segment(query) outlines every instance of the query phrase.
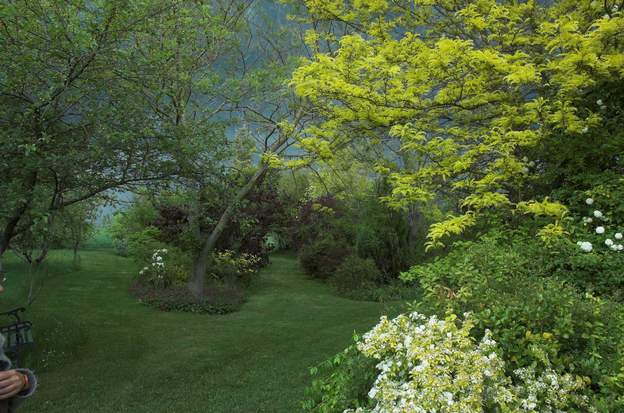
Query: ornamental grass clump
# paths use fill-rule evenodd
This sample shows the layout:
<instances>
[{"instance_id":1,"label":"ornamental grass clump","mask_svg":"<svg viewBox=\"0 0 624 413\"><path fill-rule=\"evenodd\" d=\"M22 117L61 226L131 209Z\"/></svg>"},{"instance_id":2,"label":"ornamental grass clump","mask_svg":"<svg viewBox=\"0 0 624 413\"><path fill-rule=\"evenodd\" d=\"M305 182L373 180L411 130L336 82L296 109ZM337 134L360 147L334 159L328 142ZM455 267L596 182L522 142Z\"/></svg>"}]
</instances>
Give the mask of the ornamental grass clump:
<instances>
[{"instance_id":1,"label":"ornamental grass clump","mask_svg":"<svg viewBox=\"0 0 624 413\"><path fill-rule=\"evenodd\" d=\"M406 413L445 412L449 413L494 412L560 412L577 409L592 411L588 404L588 399L582 393L586 384L585 379L569 374L561 374L550 368L543 369L538 375L533 367L516 370L511 378L505 374L505 364L489 331L477 342L470 336L474 323L472 317L466 313L463 322L451 313L444 320L433 316L428 318L416 312L401 315L392 320L382 317L379 323L362 338L357 347L366 356L376 359L379 373L368 395L373 401L373 407L344 411L359 413Z\"/></svg>"}]
</instances>

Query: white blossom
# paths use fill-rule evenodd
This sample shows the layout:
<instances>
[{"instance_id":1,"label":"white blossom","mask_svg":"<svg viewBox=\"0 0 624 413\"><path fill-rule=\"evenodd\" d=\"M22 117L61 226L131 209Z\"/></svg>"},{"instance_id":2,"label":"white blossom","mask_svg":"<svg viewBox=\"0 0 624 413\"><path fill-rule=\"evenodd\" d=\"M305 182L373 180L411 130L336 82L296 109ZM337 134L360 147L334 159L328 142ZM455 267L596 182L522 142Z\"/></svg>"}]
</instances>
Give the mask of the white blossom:
<instances>
[{"instance_id":1,"label":"white blossom","mask_svg":"<svg viewBox=\"0 0 624 413\"><path fill-rule=\"evenodd\" d=\"M596 103L598 106L602 106L603 105L603 101L600 99L599 98L596 102ZM607 16L606 14L605 16Z\"/></svg>"},{"instance_id":2,"label":"white blossom","mask_svg":"<svg viewBox=\"0 0 624 413\"><path fill-rule=\"evenodd\" d=\"M594 202L595 201L591 198L587 198L585 201L587 205L592 205Z\"/></svg>"},{"instance_id":3,"label":"white blossom","mask_svg":"<svg viewBox=\"0 0 624 413\"><path fill-rule=\"evenodd\" d=\"M623 236L622 233L618 233L620 232L616 233L615 234L615 239L620 240L624 237Z\"/></svg>"},{"instance_id":4,"label":"white blossom","mask_svg":"<svg viewBox=\"0 0 624 413\"><path fill-rule=\"evenodd\" d=\"M605 245L609 246L610 247L614 245L614 242L610 239L606 239L605 241Z\"/></svg>"},{"instance_id":5,"label":"white blossom","mask_svg":"<svg viewBox=\"0 0 624 413\"><path fill-rule=\"evenodd\" d=\"M347 409L343 413L436 413L444 412L453 413L482 411L484 404L497 407L506 406L508 411L530 413L564 411L551 409L554 405L563 408L570 407L574 404L582 409L588 407L588 401L582 394L585 384L579 377L547 369L538 375L533 367L515 370L516 381L505 375L505 363L496 353L495 341L491 339L491 332L487 330L479 342L471 341L469 333L472 327L470 322L456 324L454 318L440 319L433 316L428 319L417 313L403 314L392 320L382 317L377 325L363 336L363 340L357 343L358 350L367 356L378 360L377 368L379 372L368 394L373 404L371 408ZM407 337L411 337L409 349L401 343L407 342ZM466 377L468 380L455 380L455 377Z\"/></svg>"},{"instance_id":6,"label":"white blossom","mask_svg":"<svg viewBox=\"0 0 624 413\"><path fill-rule=\"evenodd\" d=\"M370 398L375 398L376 395L378 390L376 387L372 387L369 392L368 395Z\"/></svg>"},{"instance_id":7,"label":"white blossom","mask_svg":"<svg viewBox=\"0 0 624 413\"><path fill-rule=\"evenodd\" d=\"M591 252L593 248L591 242L583 241L582 243L581 241L580 248L585 252Z\"/></svg>"},{"instance_id":8,"label":"white blossom","mask_svg":"<svg viewBox=\"0 0 624 413\"><path fill-rule=\"evenodd\" d=\"M602 218L603 216L602 212L598 210L595 210L593 213L594 217L598 218Z\"/></svg>"},{"instance_id":9,"label":"white blossom","mask_svg":"<svg viewBox=\"0 0 624 413\"><path fill-rule=\"evenodd\" d=\"M598 226L597 228L596 226L595 232L598 234L604 234L605 230L606 229L602 226Z\"/></svg>"}]
</instances>

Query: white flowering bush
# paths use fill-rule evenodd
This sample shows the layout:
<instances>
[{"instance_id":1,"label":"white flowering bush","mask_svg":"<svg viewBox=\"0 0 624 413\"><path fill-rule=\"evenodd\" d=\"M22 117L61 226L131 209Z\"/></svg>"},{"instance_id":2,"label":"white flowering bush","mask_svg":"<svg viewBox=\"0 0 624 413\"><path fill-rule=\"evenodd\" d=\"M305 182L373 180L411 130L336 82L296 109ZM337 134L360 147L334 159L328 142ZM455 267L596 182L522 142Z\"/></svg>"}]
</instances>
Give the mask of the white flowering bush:
<instances>
[{"instance_id":1,"label":"white flowering bush","mask_svg":"<svg viewBox=\"0 0 624 413\"><path fill-rule=\"evenodd\" d=\"M384 316L377 325L364 336L358 347L365 355L379 360L377 367L380 372L368 395L377 402L372 410L360 409L356 412L430 412L434 411L465 412L479 411L483 405L509 404L513 397L504 374L504 364L495 351L495 343L487 333L479 343L475 343L469 335L473 325L469 318L458 327L452 317L441 321L434 316L428 319L421 314L413 313L408 315L401 315L391 321Z\"/></svg>"},{"instance_id":2,"label":"white flowering bush","mask_svg":"<svg viewBox=\"0 0 624 413\"><path fill-rule=\"evenodd\" d=\"M589 405L589 398L581 394L588 382L580 377L569 374L559 374L551 368L538 375L534 366L515 370L514 377L519 383L513 386L513 392L516 398L514 411L521 412L544 412L544 413L569 411L570 407L584 407L584 411L591 412L597 411Z\"/></svg>"},{"instance_id":3,"label":"white flowering bush","mask_svg":"<svg viewBox=\"0 0 624 413\"><path fill-rule=\"evenodd\" d=\"M360 413L411 413L426 412L465 413L490 411L513 412L563 412L567 409L578 408L590 411L586 397L581 394L585 386L585 380L568 374L561 375L549 368L537 375L534 368L517 369L513 378L505 376L505 364L498 354L497 345L488 330L478 343L470 335L473 325L472 317L467 315L462 323L452 314L443 319L433 316L428 318L418 313L402 314L391 321L385 317L358 342L358 348L364 355L378 360L377 368L379 373L368 395L374 402L373 407L344 411Z\"/></svg>"},{"instance_id":4,"label":"white flowering bush","mask_svg":"<svg viewBox=\"0 0 624 413\"><path fill-rule=\"evenodd\" d=\"M163 248L155 250L151 257L151 261L149 265L142 268L139 272L139 279L143 282L155 287L162 288L167 287L170 283L167 275L167 271L165 263L165 258L168 253L168 250Z\"/></svg>"},{"instance_id":5,"label":"white flowering bush","mask_svg":"<svg viewBox=\"0 0 624 413\"><path fill-rule=\"evenodd\" d=\"M619 253L624 251L624 242L622 233L622 229L616 227L614 228L609 226L610 220L601 210L595 209L591 209L588 215L582 218L583 225L588 231L587 236L596 239L596 236L600 236L595 243L587 240L581 240L577 241L578 247L584 252L589 253L593 251L599 251L596 244L604 245L604 251L609 252L614 252ZM591 207L596 202L593 198L589 197L585 199L585 204Z\"/></svg>"}]
</instances>

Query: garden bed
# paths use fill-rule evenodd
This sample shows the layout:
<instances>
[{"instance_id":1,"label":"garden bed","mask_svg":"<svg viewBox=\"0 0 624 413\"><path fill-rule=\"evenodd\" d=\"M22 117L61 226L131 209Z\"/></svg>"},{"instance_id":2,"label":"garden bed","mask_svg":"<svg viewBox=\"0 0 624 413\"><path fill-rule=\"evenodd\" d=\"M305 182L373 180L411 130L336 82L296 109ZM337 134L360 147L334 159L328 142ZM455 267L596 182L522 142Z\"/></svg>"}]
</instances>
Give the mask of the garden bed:
<instances>
[{"instance_id":1,"label":"garden bed","mask_svg":"<svg viewBox=\"0 0 624 413\"><path fill-rule=\"evenodd\" d=\"M186 312L202 314L226 314L239 310L245 299L245 294L241 288L234 286L215 286L206 288L203 299L197 299L188 289L181 287L159 288L148 286L135 281L130 288L130 293L142 303L151 307L164 311L171 311Z\"/></svg>"}]
</instances>

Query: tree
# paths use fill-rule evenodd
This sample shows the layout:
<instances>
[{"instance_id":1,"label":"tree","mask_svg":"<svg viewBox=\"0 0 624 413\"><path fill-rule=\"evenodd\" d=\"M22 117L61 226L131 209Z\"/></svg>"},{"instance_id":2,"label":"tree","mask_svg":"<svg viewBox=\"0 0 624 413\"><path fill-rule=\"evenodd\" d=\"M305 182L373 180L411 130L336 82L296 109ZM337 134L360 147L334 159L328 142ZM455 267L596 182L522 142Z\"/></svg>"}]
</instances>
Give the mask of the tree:
<instances>
[{"instance_id":1,"label":"tree","mask_svg":"<svg viewBox=\"0 0 624 413\"><path fill-rule=\"evenodd\" d=\"M202 294L210 255L232 218L249 194L263 182L270 169L286 166L297 167L308 164L311 159L298 159L297 154L290 154L292 159L287 159L289 149L296 143L305 124L309 119L299 99L289 89L286 83L296 62L295 58L300 54L300 50L297 26L291 25L285 32L275 25L259 24L266 15L262 10L271 12L271 21L278 21L280 14L275 5L268 2L259 2L247 17L247 33L240 36L239 53L240 58L235 66L239 69L235 78L228 82L227 93L223 95L227 103L227 109L245 125L244 134L254 139L255 143L251 157L256 163L244 171L241 184L235 186L215 224L207 231L203 232L200 250L195 260L193 272L188 287L197 296Z\"/></svg>"},{"instance_id":2,"label":"tree","mask_svg":"<svg viewBox=\"0 0 624 413\"><path fill-rule=\"evenodd\" d=\"M143 0L79 1L18 0L0 5L0 125L0 144L3 148L0 158L0 193L4 201L0 209L0 256L7 250L15 236L30 230L37 216L50 216L59 210L114 190L127 189L183 174L199 164L205 172L220 152L214 146L224 139L221 129L209 121L218 110L218 103L207 101L215 95L201 93L201 89L210 90L217 83L209 67L226 48L230 32L249 2L174 1ZM203 77L192 77L201 69Z\"/></svg>"},{"instance_id":3,"label":"tree","mask_svg":"<svg viewBox=\"0 0 624 413\"><path fill-rule=\"evenodd\" d=\"M86 3L81 1L55 2L42 0L3 3L0 7L0 53L2 57L0 65L0 143L3 148L0 158L0 172L3 178L0 189L4 202L0 209L1 234L0 239L0 255L6 251L15 236L30 229L36 215L44 215L115 188L137 182L143 182L167 176L171 163L160 158L159 132L149 125L149 118L134 103L135 96L125 93L123 80L114 73L122 67L127 51L126 43L129 33L161 8L149 3L143 8L137 3L119 1Z\"/></svg>"},{"instance_id":4,"label":"tree","mask_svg":"<svg viewBox=\"0 0 624 413\"><path fill-rule=\"evenodd\" d=\"M568 0L552 3L484 0L480 1L416 0L325 1L305 0L312 23L331 21L349 27L349 33L338 37L335 32L311 30L306 37L315 55L303 63L294 74L292 84L299 96L306 99L321 120L306 129L307 137L301 142L306 147L329 155L352 138L378 146L386 138L398 138L402 151L418 161L417 169L403 163L378 162L376 171L386 174L394 189L386 201L395 207L430 202L443 191L457 196L459 213L430 227L429 246L440 246L446 236L460 233L474 224L481 213L492 208L515 208L519 211L554 217L556 221L542 229L539 234L545 238L562 234L561 220L566 212L565 207L548 201L524 200L520 190L533 173L538 174L540 158L528 159L526 155L552 137L563 137L572 143L586 139L590 132L621 111L621 97L605 95L608 90L618 90L624 67L623 41L624 16L613 3Z\"/></svg>"},{"instance_id":5,"label":"tree","mask_svg":"<svg viewBox=\"0 0 624 413\"><path fill-rule=\"evenodd\" d=\"M78 253L84 242L94 235L96 227L95 224L96 215L98 210L98 204L93 199L88 202L73 205L60 211L55 221L53 229L53 243L58 246L70 248L73 252L73 263L75 267L79 267L80 263L80 259Z\"/></svg>"}]
</instances>

